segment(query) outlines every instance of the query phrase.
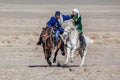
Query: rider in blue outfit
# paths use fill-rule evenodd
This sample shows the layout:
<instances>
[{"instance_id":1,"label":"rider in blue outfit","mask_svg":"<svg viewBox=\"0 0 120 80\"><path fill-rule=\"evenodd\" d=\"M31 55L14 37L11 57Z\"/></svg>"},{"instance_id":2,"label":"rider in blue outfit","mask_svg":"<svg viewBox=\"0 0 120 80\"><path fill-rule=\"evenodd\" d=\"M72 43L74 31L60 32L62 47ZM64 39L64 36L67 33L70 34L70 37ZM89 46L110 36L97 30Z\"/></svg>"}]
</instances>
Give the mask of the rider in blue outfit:
<instances>
[{"instance_id":1,"label":"rider in blue outfit","mask_svg":"<svg viewBox=\"0 0 120 80\"><path fill-rule=\"evenodd\" d=\"M57 11L56 10L55 15L54 17L53 15L47 23L47 27L53 27L55 34L55 47L58 41L59 35L63 33L64 31L64 29L62 27L63 22L72 18L72 16L70 15L63 15L59 12L61 11ZM37 45L41 45L41 35L39 39L39 40L37 44Z\"/></svg>"}]
</instances>

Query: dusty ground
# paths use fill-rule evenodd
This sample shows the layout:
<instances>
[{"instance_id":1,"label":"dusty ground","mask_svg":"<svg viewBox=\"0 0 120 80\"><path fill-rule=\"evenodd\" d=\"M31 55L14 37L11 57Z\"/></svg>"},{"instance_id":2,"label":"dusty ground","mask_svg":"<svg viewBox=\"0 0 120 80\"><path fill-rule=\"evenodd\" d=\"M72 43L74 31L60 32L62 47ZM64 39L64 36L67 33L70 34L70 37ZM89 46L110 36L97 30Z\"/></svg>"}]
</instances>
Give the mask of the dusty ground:
<instances>
[{"instance_id":1,"label":"dusty ground","mask_svg":"<svg viewBox=\"0 0 120 80\"><path fill-rule=\"evenodd\" d=\"M9 5L1 4L0 7L0 80L120 80L120 5L76 5L78 6L72 5L61 5L63 6L57 5ZM44 27L46 22L49 18L52 14L53 15L55 10L60 10L62 13L69 14L74 7L78 7L80 11L83 19L84 33L92 38L96 42L89 47L85 62L85 66L83 67L77 67L77 66L80 62L79 56L77 56L76 55L74 64L69 64L69 67L65 68L61 67L57 67L56 68L55 63L53 67L48 67L43 55L42 48L41 46L37 46L36 43L38 41L40 30L41 32L41 27ZM62 62L64 61L64 57L59 54L58 59Z\"/></svg>"}]
</instances>

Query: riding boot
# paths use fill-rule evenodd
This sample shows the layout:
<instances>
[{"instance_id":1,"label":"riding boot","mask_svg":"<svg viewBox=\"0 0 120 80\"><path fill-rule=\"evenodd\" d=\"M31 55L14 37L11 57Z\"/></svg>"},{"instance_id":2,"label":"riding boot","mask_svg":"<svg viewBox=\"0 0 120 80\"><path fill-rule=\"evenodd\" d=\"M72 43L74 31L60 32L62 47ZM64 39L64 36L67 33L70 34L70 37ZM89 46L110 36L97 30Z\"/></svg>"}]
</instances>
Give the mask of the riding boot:
<instances>
[{"instance_id":1,"label":"riding boot","mask_svg":"<svg viewBox=\"0 0 120 80\"><path fill-rule=\"evenodd\" d=\"M54 51L57 45L56 38L54 36Z\"/></svg>"},{"instance_id":2,"label":"riding boot","mask_svg":"<svg viewBox=\"0 0 120 80\"><path fill-rule=\"evenodd\" d=\"M42 38L40 33L39 42L38 40L37 45L41 45L42 41Z\"/></svg>"},{"instance_id":3,"label":"riding boot","mask_svg":"<svg viewBox=\"0 0 120 80\"><path fill-rule=\"evenodd\" d=\"M79 38L81 47L83 49L85 49L87 45L86 44L85 38L84 38L83 34L79 34Z\"/></svg>"}]
</instances>

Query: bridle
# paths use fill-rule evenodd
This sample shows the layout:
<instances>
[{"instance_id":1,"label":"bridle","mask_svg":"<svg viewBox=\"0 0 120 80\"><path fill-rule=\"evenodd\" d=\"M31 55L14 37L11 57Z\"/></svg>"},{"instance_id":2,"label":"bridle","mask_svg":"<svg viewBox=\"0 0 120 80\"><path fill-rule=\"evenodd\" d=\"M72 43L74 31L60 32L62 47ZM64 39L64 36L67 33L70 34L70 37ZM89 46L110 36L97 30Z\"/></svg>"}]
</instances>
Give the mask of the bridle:
<instances>
[{"instance_id":1,"label":"bridle","mask_svg":"<svg viewBox=\"0 0 120 80\"><path fill-rule=\"evenodd\" d=\"M71 27L70 30L64 30L64 33L65 31L68 35L72 32L70 31L73 30Z\"/></svg>"}]
</instances>

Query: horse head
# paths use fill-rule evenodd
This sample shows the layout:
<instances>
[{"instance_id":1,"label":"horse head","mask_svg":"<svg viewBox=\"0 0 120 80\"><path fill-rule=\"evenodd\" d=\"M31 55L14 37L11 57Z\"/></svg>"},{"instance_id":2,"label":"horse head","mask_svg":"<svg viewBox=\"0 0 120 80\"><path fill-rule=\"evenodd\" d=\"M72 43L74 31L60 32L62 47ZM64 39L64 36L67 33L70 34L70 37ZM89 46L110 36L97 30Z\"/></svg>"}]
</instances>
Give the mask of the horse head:
<instances>
[{"instance_id":1,"label":"horse head","mask_svg":"<svg viewBox=\"0 0 120 80\"><path fill-rule=\"evenodd\" d=\"M53 31L53 28L49 27L46 27L42 29L42 35L41 33L42 41L43 42L47 42L45 41L49 38Z\"/></svg>"},{"instance_id":2,"label":"horse head","mask_svg":"<svg viewBox=\"0 0 120 80\"><path fill-rule=\"evenodd\" d=\"M73 24L72 23L68 23L68 27L67 25L64 29L63 38L66 39L68 38L70 33L72 32L70 31L76 30Z\"/></svg>"}]
</instances>

